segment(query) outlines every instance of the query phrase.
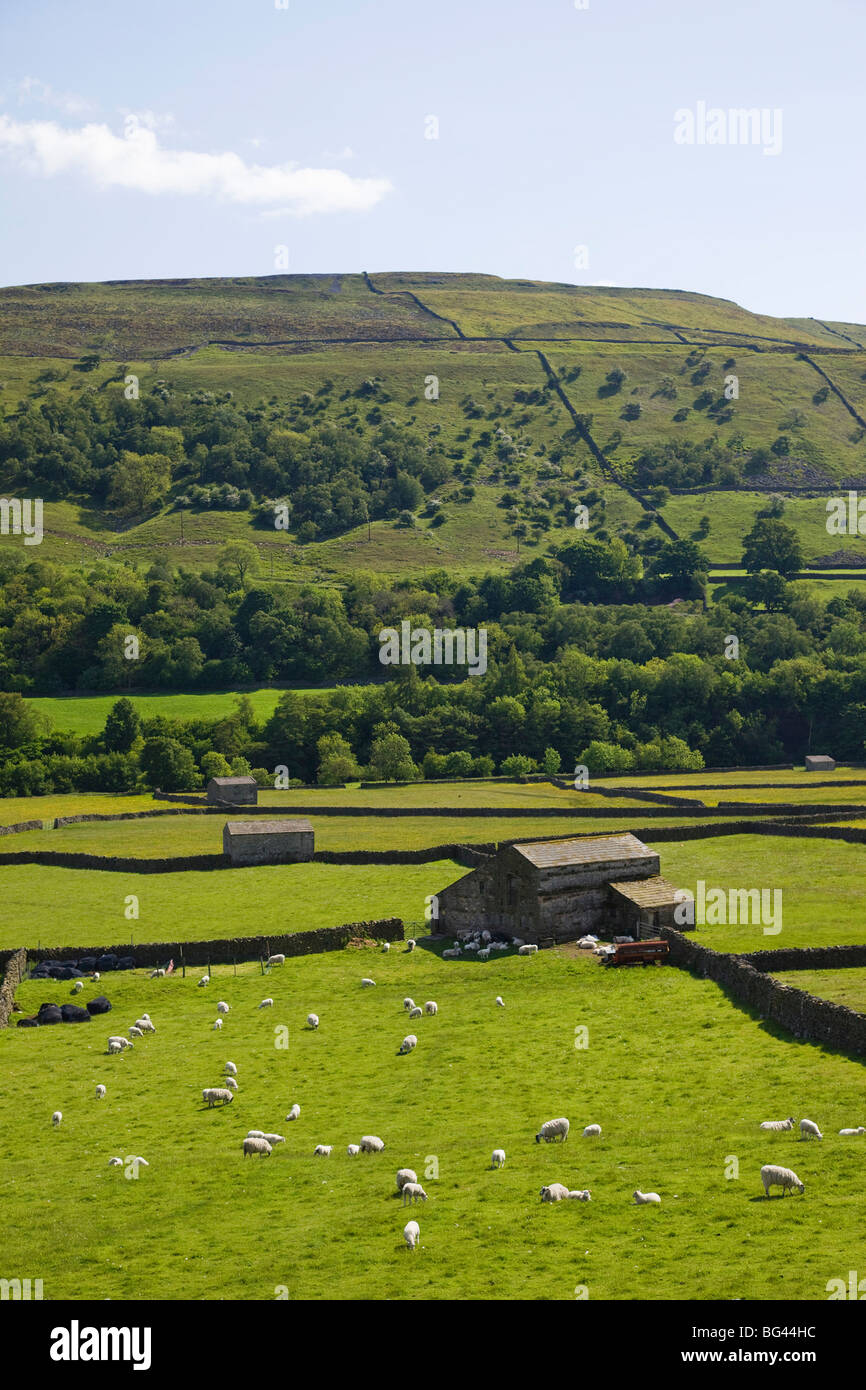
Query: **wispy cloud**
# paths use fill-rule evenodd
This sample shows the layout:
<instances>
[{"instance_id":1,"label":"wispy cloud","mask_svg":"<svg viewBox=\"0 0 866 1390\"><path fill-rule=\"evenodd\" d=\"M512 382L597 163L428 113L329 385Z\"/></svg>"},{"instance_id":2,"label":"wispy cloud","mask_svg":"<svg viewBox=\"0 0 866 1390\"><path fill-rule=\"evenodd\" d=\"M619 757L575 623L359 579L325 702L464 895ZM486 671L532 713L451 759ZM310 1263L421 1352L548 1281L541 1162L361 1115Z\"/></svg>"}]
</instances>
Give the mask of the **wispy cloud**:
<instances>
[{"instance_id":1,"label":"wispy cloud","mask_svg":"<svg viewBox=\"0 0 866 1390\"><path fill-rule=\"evenodd\" d=\"M142 110L132 110L128 108L119 108L120 112L124 118L124 126L125 134L140 126L156 132L171 129L175 123L175 117L171 112L162 113L154 112L150 109Z\"/></svg>"},{"instance_id":2,"label":"wispy cloud","mask_svg":"<svg viewBox=\"0 0 866 1390\"><path fill-rule=\"evenodd\" d=\"M70 173L81 175L100 188L124 188L155 195L209 196L235 203L271 207L292 215L370 210L393 188L389 180L380 178L354 178L339 169L303 168L292 162L275 165L248 164L238 154L228 151L216 154L187 150L173 150L162 147L155 132L139 122L128 122L126 137L117 136L106 124L91 123L75 129L64 128L53 122L21 122L0 114L0 153L6 153L29 171L47 177Z\"/></svg>"},{"instance_id":3,"label":"wispy cloud","mask_svg":"<svg viewBox=\"0 0 866 1390\"><path fill-rule=\"evenodd\" d=\"M35 101L63 111L71 115L83 115L94 110L94 106L92 102L74 93L57 92L47 83L36 77L26 76L17 84L18 101L22 104Z\"/></svg>"}]
</instances>

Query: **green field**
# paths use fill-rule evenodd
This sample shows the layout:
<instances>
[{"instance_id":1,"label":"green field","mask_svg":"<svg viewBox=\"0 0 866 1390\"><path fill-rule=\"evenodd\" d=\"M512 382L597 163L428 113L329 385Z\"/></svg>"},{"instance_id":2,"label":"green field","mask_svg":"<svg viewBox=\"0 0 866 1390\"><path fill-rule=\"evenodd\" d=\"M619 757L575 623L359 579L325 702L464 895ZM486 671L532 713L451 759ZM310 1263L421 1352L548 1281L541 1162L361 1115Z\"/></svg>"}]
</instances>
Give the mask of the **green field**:
<instances>
[{"instance_id":1,"label":"green field","mask_svg":"<svg viewBox=\"0 0 866 1390\"><path fill-rule=\"evenodd\" d=\"M293 960L263 981L257 967L217 971L209 991L196 989L196 974L151 982L140 972L101 980L114 1006L108 1022L0 1033L0 1154L5 1180L4 1217L15 1231L14 1269L44 1279L44 1299L275 1299L480 1300L574 1300L582 1287L590 1300L825 1299L827 1281L856 1266L866 1233L860 1166L834 1131L862 1117L862 1065L769 1030L734 1005L715 985L672 969L617 973L549 952L536 958L446 963L422 949L412 954L347 951ZM809 1146L792 1135L761 1135L759 1121L793 1111L817 1115L828 1140ZM758 1169L768 1161L793 1166L807 1185L805 1197L764 1199ZM408 1027L401 1003L405 994L439 1003L439 1014L414 1023L420 1044L407 1058L394 1055ZM121 1057L105 1056L106 1036L123 1030L145 1009L158 1029ZM226 1058L238 1067L237 1099L224 1110L203 1108L200 1087L219 1084ZM430 1199L407 1213L396 1198L395 1171L413 1166ZM539 1189L553 1180L591 1189L591 1203L540 1204ZM242 1138L251 1127L286 1136L268 1159L242 1157ZM536 1145L532 1138L543 1119L565 1114L572 1132L565 1146ZM19 988L24 1008L67 997L69 986L39 981ZM348 1158L345 1147L370 1132L385 1139L385 1153ZM145 1157L136 1180L107 1165L112 1155ZM401 1234L410 1217L421 1225L420 1249L408 1252ZM660 1209L631 1204L637 1187L661 1193ZM218 997L232 1005L221 1034L210 1029ZM589 1025L589 1048L575 1048L575 1028ZM489 1167L494 1146L508 1154L502 1171ZM601 1140L580 1138L589 1122L602 1124ZM316 1033L302 1026L310 1009L322 1020ZM312 1157L317 1143L334 1145L330 1158ZM297 1100L302 1116L287 1126L284 1116ZM276 1029L286 1026L289 1048L278 1049ZM256 1008L265 993L275 999L273 1010ZM360 989L362 974L376 979L376 989ZM107 1085L106 1099L93 1099L97 1082ZM706 1089L723 1067L724 1085Z\"/></svg>"},{"instance_id":2,"label":"green field","mask_svg":"<svg viewBox=\"0 0 866 1390\"><path fill-rule=\"evenodd\" d=\"M825 970L802 970L773 972L775 976L787 985L803 990L811 994L862 1013L866 1013L866 968L851 967ZM855 1127L864 1121L855 1118L848 1127Z\"/></svg>"}]
</instances>

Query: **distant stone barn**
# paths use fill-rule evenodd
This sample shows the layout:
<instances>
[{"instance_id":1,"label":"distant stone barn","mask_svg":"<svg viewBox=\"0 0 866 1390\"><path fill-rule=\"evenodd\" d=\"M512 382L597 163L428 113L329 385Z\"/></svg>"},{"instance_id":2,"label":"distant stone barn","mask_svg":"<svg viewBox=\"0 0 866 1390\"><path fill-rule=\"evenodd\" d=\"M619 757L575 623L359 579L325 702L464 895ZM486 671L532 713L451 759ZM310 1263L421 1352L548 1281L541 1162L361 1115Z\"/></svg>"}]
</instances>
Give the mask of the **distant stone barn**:
<instances>
[{"instance_id":1,"label":"distant stone barn","mask_svg":"<svg viewBox=\"0 0 866 1390\"><path fill-rule=\"evenodd\" d=\"M314 857L314 833L312 825L308 819L264 820L226 822L223 832L223 851L233 865L288 863L308 861Z\"/></svg>"},{"instance_id":2,"label":"distant stone barn","mask_svg":"<svg viewBox=\"0 0 866 1390\"><path fill-rule=\"evenodd\" d=\"M237 777L214 777L207 782L206 798L209 803L217 804L250 805L257 805L258 786L254 776L241 776Z\"/></svg>"},{"instance_id":3,"label":"distant stone barn","mask_svg":"<svg viewBox=\"0 0 866 1390\"><path fill-rule=\"evenodd\" d=\"M587 933L601 936L650 934L661 925L674 925L675 887L659 875L659 856L631 834L621 834L518 844L503 847L486 863L438 893L438 931L448 936L483 929L529 942L546 944L573 940Z\"/></svg>"},{"instance_id":4,"label":"distant stone barn","mask_svg":"<svg viewBox=\"0 0 866 1390\"><path fill-rule=\"evenodd\" d=\"M805 769L807 772L812 771L833 771L836 767L836 762L830 755L807 755L805 758Z\"/></svg>"}]
</instances>

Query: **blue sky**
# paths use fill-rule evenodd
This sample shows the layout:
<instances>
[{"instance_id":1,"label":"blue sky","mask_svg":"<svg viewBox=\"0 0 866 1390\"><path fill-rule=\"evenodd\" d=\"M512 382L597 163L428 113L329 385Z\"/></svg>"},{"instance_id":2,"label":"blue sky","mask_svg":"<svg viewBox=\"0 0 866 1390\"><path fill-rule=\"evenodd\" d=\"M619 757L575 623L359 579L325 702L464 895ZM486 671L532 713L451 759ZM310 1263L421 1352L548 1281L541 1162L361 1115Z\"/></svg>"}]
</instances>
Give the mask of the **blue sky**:
<instances>
[{"instance_id":1,"label":"blue sky","mask_svg":"<svg viewBox=\"0 0 866 1390\"><path fill-rule=\"evenodd\" d=\"M866 10L863 0L610 0L522 0L290 0L283 10L272 0L147 0L119 7L104 0L4 0L0 29L0 283L274 273L276 246L287 247L289 272L417 270L472 271L545 280L692 289L736 300L755 311L866 322L866 281L860 269L864 196L861 99ZM676 143L673 132L703 102L706 109L758 108L775 122L773 139L733 144L730 122L716 120L715 143ZM430 115L439 119L438 139L424 138ZM575 247L587 247L587 265L576 265Z\"/></svg>"}]
</instances>

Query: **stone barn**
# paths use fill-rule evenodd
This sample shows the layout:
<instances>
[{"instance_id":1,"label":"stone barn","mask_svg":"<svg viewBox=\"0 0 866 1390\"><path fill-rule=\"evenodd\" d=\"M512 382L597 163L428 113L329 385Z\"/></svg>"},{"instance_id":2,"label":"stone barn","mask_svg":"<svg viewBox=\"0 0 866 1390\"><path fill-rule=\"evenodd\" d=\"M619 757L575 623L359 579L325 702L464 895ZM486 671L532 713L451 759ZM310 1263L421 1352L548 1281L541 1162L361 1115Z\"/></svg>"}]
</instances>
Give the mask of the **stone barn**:
<instances>
[{"instance_id":1,"label":"stone barn","mask_svg":"<svg viewBox=\"0 0 866 1390\"><path fill-rule=\"evenodd\" d=\"M212 804L257 805L258 786L254 776L240 776L238 777L214 777L208 781L206 791L206 800Z\"/></svg>"},{"instance_id":2,"label":"stone barn","mask_svg":"<svg viewBox=\"0 0 866 1390\"><path fill-rule=\"evenodd\" d=\"M833 771L836 767L836 761L831 757L827 755L809 755L805 757L805 769L807 772L814 771Z\"/></svg>"},{"instance_id":3,"label":"stone barn","mask_svg":"<svg viewBox=\"0 0 866 1390\"><path fill-rule=\"evenodd\" d=\"M314 830L308 819L264 820L227 822L223 831L223 851L233 865L291 863L311 860L314 856Z\"/></svg>"},{"instance_id":4,"label":"stone barn","mask_svg":"<svg viewBox=\"0 0 866 1390\"><path fill-rule=\"evenodd\" d=\"M527 943L550 944L577 939L588 932L600 936L652 934L659 925L674 926L675 886L659 876L659 856L629 832L611 835L519 844L502 847L495 856L438 894L438 932L451 936L483 928L507 937L519 936Z\"/></svg>"}]
</instances>

